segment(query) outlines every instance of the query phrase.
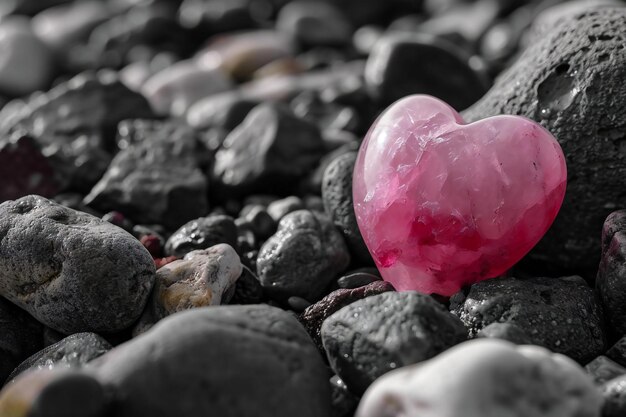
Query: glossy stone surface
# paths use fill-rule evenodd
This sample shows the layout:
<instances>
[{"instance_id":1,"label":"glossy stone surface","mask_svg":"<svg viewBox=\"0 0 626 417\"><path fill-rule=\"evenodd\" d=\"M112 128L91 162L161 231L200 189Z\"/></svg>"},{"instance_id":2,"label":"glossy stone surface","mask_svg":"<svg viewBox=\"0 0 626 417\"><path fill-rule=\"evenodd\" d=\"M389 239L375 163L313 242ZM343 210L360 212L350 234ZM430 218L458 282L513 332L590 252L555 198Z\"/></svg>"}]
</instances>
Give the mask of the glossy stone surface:
<instances>
[{"instance_id":1,"label":"glossy stone surface","mask_svg":"<svg viewBox=\"0 0 626 417\"><path fill-rule=\"evenodd\" d=\"M564 197L567 177L565 159L558 143L550 133L533 121L516 116L497 116L466 125L459 114L447 104L430 96L414 95L396 102L373 124L362 145L355 167L353 185L355 211L361 233L384 279L392 283L397 290L413 290L450 296L463 286L502 274L523 257L547 231L559 210Z\"/></svg>"}]
</instances>

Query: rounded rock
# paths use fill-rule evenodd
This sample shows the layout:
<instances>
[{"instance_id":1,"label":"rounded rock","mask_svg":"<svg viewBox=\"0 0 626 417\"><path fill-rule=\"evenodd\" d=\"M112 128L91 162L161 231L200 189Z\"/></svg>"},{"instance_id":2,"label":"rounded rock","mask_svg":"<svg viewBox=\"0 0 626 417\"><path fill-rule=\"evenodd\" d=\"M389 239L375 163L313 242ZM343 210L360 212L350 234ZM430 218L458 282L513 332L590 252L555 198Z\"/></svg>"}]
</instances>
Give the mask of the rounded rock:
<instances>
[{"instance_id":1,"label":"rounded rock","mask_svg":"<svg viewBox=\"0 0 626 417\"><path fill-rule=\"evenodd\" d=\"M151 256L138 240L120 228L93 216L64 207L39 196L28 196L17 200L4 202L0 206L0 294L27 311L41 322L54 329L67 334L84 331L99 331L114 332L128 327L140 316L154 282L155 267Z\"/></svg>"},{"instance_id":2,"label":"rounded rock","mask_svg":"<svg viewBox=\"0 0 626 417\"><path fill-rule=\"evenodd\" d=\"M224 215L212 215L190 221L178 229L167 241L165 247L165 251L167 255L181 257L192 251L200 249L205 249L220 243L224 243L237 248L237 229L232 217Z\"/></svg>"},{"instance_id":3,"label":"rounded rock","mask_svg":"<svg viewBox=\"0 0 626 417\"><path fill-rule=\"evenodd\" d=\"M626 375L622 375L609 381L602 385L602 395L604 399L604 404L602 410L602 417L621 417L626 415Z\"/></svg>"},{"instance_id":4,"label":"rounded rock","mask_svg":"<svg viewBox=\"0 0 626 417\"><path fill-rule=\"evenodd\" d=\"M342 236L327 217L318 213L306 210L298 210L285 216L279 223L277 232L268 239L261 247L257 260L257 273L261 283L265 290L279 297L299 296L310 302L317 301L324 292L326 288L348 265L350 261L350 256Z\"/></svg>"},{"instance_id":5,"label":"rounded rock","mask_svg":"<svg viewBox=\"0 0 626 417\"><path fill-rule=\"evenodd\" d=\"M257 305L253 306L222 306L201 308L178 313L163 320L148 332L113 350L92 362L90 366L100 381L120 394L115 416L122 417L149 415L155 417L214 415L229 417L293 417L327 417L330 413L330 390L327 371L320 355L299 323L290 313L268 306Z\"/></svg>"},{"instance_id":6,"label":"rounded rock","mask_svg":"<svg viewBox=\"0 0 626 417\"><path fill-rule=\"evenodd\" d=\"M375 382L365 394L356 413L356 417L393 417L408 416L431 417L529 417L598 417L602 403L602 398L591 380L577 364L566 357L535 346L518 346L496 339L481 339L463 343L424 363L403 368L385 375Z\"/></svg>"},{"instance_id":7,"label":"rounded rock","mask_svg":"<svg viewBox=\"0 0 626 417\"><path fill-rule=\"evenodd\" d=\"M384 292L352 303L333 314L324 321L321 330L322 341L331 366L354 394L361 395L374 380L393 369L426 360L467 339L467 332L462 322L450 313L440 304L429 296L415 292Z\"/></svg>"}]
</instances>

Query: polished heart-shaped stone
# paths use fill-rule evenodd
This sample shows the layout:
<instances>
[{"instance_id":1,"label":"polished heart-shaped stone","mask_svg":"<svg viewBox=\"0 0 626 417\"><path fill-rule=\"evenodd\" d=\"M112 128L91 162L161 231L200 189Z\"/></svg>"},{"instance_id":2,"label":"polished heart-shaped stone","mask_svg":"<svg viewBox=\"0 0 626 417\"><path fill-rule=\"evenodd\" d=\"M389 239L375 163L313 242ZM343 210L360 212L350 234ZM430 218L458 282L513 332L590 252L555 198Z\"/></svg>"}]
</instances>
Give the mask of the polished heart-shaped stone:
<instances>
[{"instance_id":1,"label":"polished heart-shaped stone","mask_svg":"<svg viewBox=\"0 0 626 417\"><path fill-rule=\"evenodd\" d=\"M522 117L502 115L467 124L453 108L432 96L416 95L407 97L390 106L371 127L361 146L354 170L353 185L354 208L361 233L384 279L393 284L397 290L412 290L449 296L465 285L501 275L522 258L543 236L557 215L565 194L567 175L565 158L558 142L549 132L535 122Z\"/></svg>"}]
</instances>

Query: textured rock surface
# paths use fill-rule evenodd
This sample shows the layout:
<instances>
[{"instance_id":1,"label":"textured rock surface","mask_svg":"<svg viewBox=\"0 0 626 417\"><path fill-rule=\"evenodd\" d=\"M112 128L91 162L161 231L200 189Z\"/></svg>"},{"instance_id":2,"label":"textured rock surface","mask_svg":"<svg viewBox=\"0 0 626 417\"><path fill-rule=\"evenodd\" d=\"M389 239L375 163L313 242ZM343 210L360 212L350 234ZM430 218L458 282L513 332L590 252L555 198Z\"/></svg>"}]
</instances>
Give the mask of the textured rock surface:
<instances>
[{"instance_id":1,"label":"textured rock surface","mask_svg":"<svg viewBox=\"0 0 626 417\"><path fill-rule=\"evenodd\" d=\"M592 10L563 21L541 37L540 41L528 48L514 64L498 78L491 90L464 114L465 120L472 121L499 114L512 114L526 116L539 122L559 140L567 160L569 174L567 194L562 208L552 228L531 253L530 258L567 270L596 267L598 258L599 232L604 220L612 208L626 206L626 195L622 180L626 172L626 161L623 157L623 141L625 137L626 114L621 110L626 104L626 53L623 28L626 23L626 8L602 8Z\"/></svg>"},{"instance_id":2,"label":"textured rock surface","mask_svg":"<svg viewBox=\"0 0 626 417\"><path fill-rule=\"evenodd\" d=\"M42 347L43 337L43 326L24 311L3 298L0 297L0 388L4 382L14 369L22 361Z\"/></svg>"},{"instance_id":3,"label":"textured rock surface","mask_svg":"<svg viewBox=\"0 0 626 417\"><path fill-rule=\"evenodd\" d=\"M52 345L47 347L31 356L18 365L7 379L7 381L13 380L19 375L26 371L42 369L79 367L109 351L112 347L106 340L94 333L77 333L67 337Z\"/></svg>"},{"instance_id":4,"label":"textured rock surface","mask_svg":"<svg viewBox=\"0 0 626 417\"><path fill-rule=\"evenodd\" d=\"M335 312L348 305L358 300L385 292L394 291L393 287L389 283L382 281L378 281L358 288L352 289L339 289L332 292L314 304L306 308L300 316L299 319L315 343L322 352L324 351L321 336L321 328L324 321Z\"/></svg>"},{"instance_id":5,"label":"textured rock surface","mask_svg":"<svg viewBox=\"0 0 626 417\"><path fill-rule=\"evenodd\" d=\"M15 199L30 194L37 194L46 197L51 197L57 194L59 187L58 182L55 178L54 170L33 139L25 135L15 134L0 140L0 202Z\"/></svg>"},{"instance_id":6,"label":"textured rock surface","mask_svg":"<svg viewBox=\"0 0 626 417\"><path fill-rule=\"evenodd\" d=\"M232 191L243 191L250 189L260 192L267 190L274 192L294 185L297 180L314 167L323 154L324 148L320 133L316 126L297 118L288 110L273 104L263 104L254 108L240 125L231 132L225 140L222 149L217 153L213 173L221 184Z\"/></svg>"},{"instance_id":7,"label":"textured rock surface","mask_svg":"<svg viewBox=\"0 0 626 417\"><path fill-rule=\"evenodd\" d=\"M104 212L114 210L120 211L137 222L161 224L171 229L176 229L188 221L207 214L208 210L208 182L200 168L199 153L200 148L193 130L186 126L175 122L137 120L120 125L120 142L126 146L115 156L105 174L84 199L85 203Z\"/></svg>"},{"instance_id":8,"label":"textured rock surface","mask_svg":"<svg viewBox=\"0 0 626 417\"><path fill-rule=\"evenodd\" d=\"M196 250L186 254L183 259L174 261L165 265L157 270L155 285L150 299L142 317L133 333L142 333L149 329L153 324L165 317L180 311L207 306L212 306L222 304L222 299L225 294L236 282L242 272L242 267L239 257L233 248L226 244L218 244L207 249L201 250Z\"/></svg>"},{"instance_id":9,"label":"textured rock surface","mask_svg":"<svg viewBox=\"0 0 626 417\"><path fill-rule=\"evenodd\" d=\"M595 284L610 330L617 336L623 336L626 332L626 210L620 210L610 214L605 221L602 231L602 253Z\"/></svg>"},{"instance_id":10,"label":"textured rock surface","mask_svg":"<svg viewBox=\"0 0 626 417\"><path fill-rule=\"evenodd\" d=\"M387 105L409 94L429 94L440 98L459 111L466 108L480 98L487 88L486 76L473 70L468 63L469 57L454 45L431 36L411 34L391 34L378 41L368 59L365 71L365 78L368 86L383 104Z\"/></svg>"},{"instance_id":11,"label":"textured rock surface","mask_svg":"<svg viewBox=\"0 0 626 417\"><path fill-rule=\"evenodd\" d=\"M604 399L604 404L602 410L602 417L620 417L626 414L626 375L621 376L611 380L602 385L602 395Z\"/></svg>"},{"instance_id":12,"label":"textured rock surface","mask_svg":"<svg viewBox=\"0 0 626 417\"><path fill-rule=\"evenodd\" d=\"M25 102L15 101L4 107L0 113L0 132L25 131L39 143L43 152L50 160L58 174L64 180L62 184L85 192L102 176L111 159L110 151L113 147L115 129L120 121L129 118L151 118L153 114L146 100L140 95L129 90L119 81L114 73L102 72L97 74L89 73L80 74L68 81L60 84L42 95L37 95Z\"/></svg>"},{"instance_id":13,"label":"textured rock surface","mask_svg":"<svg viewBox=\"0 0 626 417\"><path fill-rule=\"evenodd\" d=\"M67 334L84 331L119 331L130 325L140 316L154 281L155 268L152 258L146 249L131 235L116 226L90 215L64 207L38 196L28 196L17 200L4 202L0 206L0 294L26 310L41 322L54 329Z\"/></svg>"},{"instance_id":14,"label":"textured rock surface","mask_svg":"<svg viewBox=\"0 0 626 417\"><path fill-rule=\"evenodd\" d=\"M196 309L176 314L160 322L152 330L113 350L91 363L99 380L123 394L112 411L119 417L149 415L156 417L212 415L224 416L327 417L330 412L330 395L327 372L321 357L304 330L294 317L288 313L269 306L220 306Z\"/></svg>"},{"instance_id":15,"label":"textured rock surface","mask_svg":"<svg viewBox=\"0 0 626 417\"><path fill-rule=\"evenodd\" d=\"M465 125L460 115L445 103L433 97L417 95L405 98L392 105L373 125L362 144L355 167L353 181L355 212L361 233L384 279L389 281L399 290L415 290L447 296L452 295L464 285L500 275L510 268L526 254L548 230L558 211L565 193L566 173L565 159L557 141L545 129L528 119L508 116L500 116Z\"/></svg>"},{"instance_id":16,"label":"textured rock surface","mask_svg":"<svg viewBox=\"0 0 626 417\"><path fill-rule=\"evenodd\" d=\"M564 354L582 363L588 362L603 352L605 343L600 309L595 300L593 292L580 277L519 279L511 277L491 279L472 285L468 291L458 293L450 299L450 310L458 315L468 328L471 336L475 336L480 330L492 323L499 322L515 324L529 337L531 343L545 347L555 352Z\"/></svg>"},{"instance_id":17,"label":"textured rock surface","mask_svg":"<svg viewBox=\"0 0 626 417\"><path fill-rule=\"evenodd\" d=\"M167 241L165 247L165 251L167 255L181 257L192 251L200 249L205 249L220 243L224 243L237 248L237 230L232 217L223 215L211 215L205 217L190 221L177 230Z\"/></svg>"},{"instance_id":18,"label":"textured rock surface","mask_svg":"<svg viewBox=\"0 0 626 417\"><path fill-rule=\"evenodd\" d=\"M427 360L449 348L466 340L467 332L462 322L431 297L415 292L387 292L356 301L336 312L325 320L321 329L321 337L331 366L354 394L361 395L374 380L393 369Z\"/></svg>"},{"instance_id":19,"label":"textured rock surface","mask_svg":"<svg viewBox=\"0 0 626 417\"><path fill-rule=\"evenodd\" d=\"M354 204L352 188L353 175L352 175L357 157L357 152L351 152L342 155L333 160L325 170L322 182L322 197L324 201L325 210L331 217L334 223L343 234L350 250L351 254L362 262L371 263L372 261L371 257L360 233L354 209Z\"/></svg>"},{"instance_id":20,"label":"textured rock surface","mask_svg":"<svg viewBox=\"0 0 626 417\"><path fill-rule=\"evenodd\" d=\"M385 375L373 384L363 398L356 413L356 417L395 417L408 416L431 417L529 417L598 417L603 400L592 381L577 364L566 357L535 346L518 346L495 339L481 339L461 344L424 363L403 368Z\"/></svg>"},{"instance_id":21,"label":"textured rock surface","mask_svg":"<svg viewBox=\"0 0 626 417\"><path fill-rule=\"evenodd\" d=\"M608 357L614 361L625 367L626 367L626 336L621 337L613 346L607 350L606 355Z\"/></svg>"},{"instance_id":22,"label":"textured rock surface","mask_svg":"<svg viewBox=\"0 0 626 417\"><path fill-rule=\"evenodd\" d=\"M310 302L316 301L335 277L347 267L350 261L350 256L343 238L328 218L321 214L306 210L298 210L283 217L278 226L278 231L265 242L261 248L257 260L257 273L261 283L265 290L280 297L299 296Z\"/></svg>"},{"instance_id":23,"label":"textured rock surface","mask_svg":"<svg viewBox=\"0 0 626 417\"><path fill-rule=\"evenodd\" d=\"M507 323L493 322L480 330L476 335L477 338L496 338L508 341L509 342L517 344L532 344L532 340L526 333L526 332L516 325L511 323Z\"/></svg>"}]
</instances>

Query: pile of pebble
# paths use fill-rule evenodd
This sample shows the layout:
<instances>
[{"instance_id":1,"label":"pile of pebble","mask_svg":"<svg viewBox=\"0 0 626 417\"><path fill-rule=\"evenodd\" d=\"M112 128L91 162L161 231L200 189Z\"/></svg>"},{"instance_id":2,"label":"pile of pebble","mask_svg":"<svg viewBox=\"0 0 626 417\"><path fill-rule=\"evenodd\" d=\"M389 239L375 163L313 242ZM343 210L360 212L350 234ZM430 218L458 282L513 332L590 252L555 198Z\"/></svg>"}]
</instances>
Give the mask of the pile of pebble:
<instances>
[{"instance_id":1,"label":"pile of pebble","mask_svg":"<svg viewBox=\"0 0 626 417\"><path fill-rule=\"evenodd\" d=\"M3 0L0 4L0 321L0 417L248 416L263 417L617 417L626 415L626 210L626 71L626 4L618 0L413 0ZM361 138L382 110L396 99L412 93L432 94L452 104L468 122L499 114L518 114L538 121L558 138L568 162L568 190L561 212L546 237L507 276L474 284L449 298L397 291L378 274L356 225L352 197L352 172Z\"/></svg>"}]
</instances>

